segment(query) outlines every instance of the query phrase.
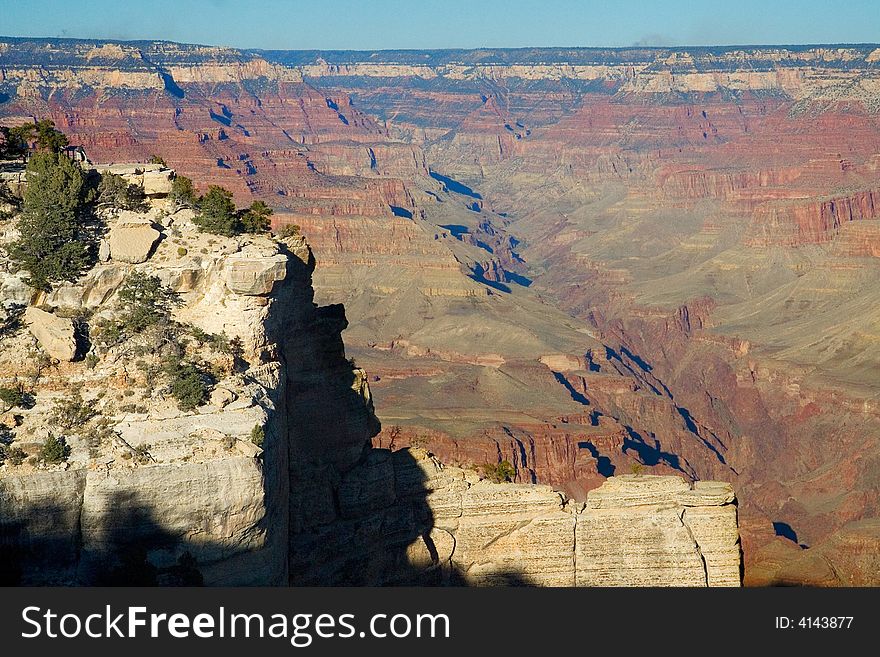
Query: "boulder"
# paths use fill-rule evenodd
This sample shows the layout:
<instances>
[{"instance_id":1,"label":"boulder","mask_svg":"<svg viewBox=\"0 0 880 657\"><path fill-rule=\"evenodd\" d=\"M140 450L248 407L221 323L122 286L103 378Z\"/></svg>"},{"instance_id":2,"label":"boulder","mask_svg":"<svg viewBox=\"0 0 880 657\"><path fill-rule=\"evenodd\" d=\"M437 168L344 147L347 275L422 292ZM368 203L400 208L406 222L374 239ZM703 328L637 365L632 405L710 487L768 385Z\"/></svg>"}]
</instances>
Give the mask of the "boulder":
<instances>
[{"instance_id":1,"label":"boulder","mask_svg":"<svg viewBox=\"0 0 880 657\"><path fill-rule=\"evenodd\" d=\"M134 264L145 262L149 257L154 246L162 234L148 221L143 221L139 223L130 223L118 224L110 230L108 240L110 256L113 260Z\"/></svg>"},{"instance_id":2,"label":"boulder","mask_svg":"<svg viewBox=\"0 0 880 657\"><path fill-rule=\"evenodd\" d=\"M236 440L234 447L238 453L250 458L258 458L263 452L263 450L252 442L243 440Z\"/></svg>"},{"instance_id":3,"label":"boulder","mask_svg":"<svg viewBox=\"0 0 880 657\"><path fill-rule=\"evenodd\" d=\"M287 255L277 254L266 256L244 252L228 257L226 268L226 284L229 290L235 293L247 296L260 296L269 295L272 291L276 282L284 280L287 275Z\"/></svg>"},{"instance_id":4,"label":"boulder","mask_svg":"<svg viewBox=\"0 0 880 657\"><path fill-rule=\"evenodd\" d=\"M145 195L150 196L165 196L171 192L173 176L174 172L170 169L165 168L154 171L145 171L143 175L143 186Z\"/></svg>"},{"instance_id":5,"label":"boulder","mask_svg":"<svg viewBox=\"0 0 880 657\"><path fill-rule=\"evenodd\" d=\"M110 258L110 246L107 240L101 240L99 246L98 254L98 258L100 262L107 262Z\"/></svg>"},{"instance_id":6,"label":"boulder","mask_svg":"<svg viewBox=\"0 0 880 657\"><path fill-rule=\"evenodd\" d=\"M75 358L77 351L77 343L74 325L70 319L61 318L34 307L28 307L25 312L25 321L30 331L39 342L43 349L56 359L64 361L71 361Z\"/></svg>"},{"instance_id":7,"label":"boulder","mask_svg":"<svg viewBox=\"0 0 880 657\"><path fill-rule=\"evenodd\" d=\"M216 387L211 394L210 399L210 405L222 408L226 407L227 405L236 400L237 397L234 392L222 387Z\"/></svg>"}]
</instances>

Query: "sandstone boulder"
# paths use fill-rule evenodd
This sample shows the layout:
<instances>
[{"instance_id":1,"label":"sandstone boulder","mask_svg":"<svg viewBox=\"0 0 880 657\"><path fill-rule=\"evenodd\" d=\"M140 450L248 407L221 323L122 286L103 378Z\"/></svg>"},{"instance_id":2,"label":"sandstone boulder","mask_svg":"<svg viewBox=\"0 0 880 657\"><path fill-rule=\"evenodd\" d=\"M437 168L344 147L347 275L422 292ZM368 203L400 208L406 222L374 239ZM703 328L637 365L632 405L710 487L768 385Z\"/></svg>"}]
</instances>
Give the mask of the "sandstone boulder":
<instances>
[{"instance_id":1,"label":"sandstone boulder","mask_svg":"<svg viewBox=\"0 0 880 657\"><path fill-rule=\"evenodd\" d=\"M164 196L170 193L173 179L173 170L164 168L153 171L145 171L143 175L143 186L145 195L150 196Z\"/></svg>"},{"instance_id":2,"label":"sandstone boulder","mask_svg":"<svg viewBox=\"0 0 880 657\"><path fill-rule=\"evenodd\" d=\"M110 257L114 260L134 264L145 262L149 257L154 246L162 234L148 221L144 220L137 223L124 223L114 226L110 231L108 239Z\"/></svg>"},{"instance_id":3,"label":"sandstone boulder","mask_svg":"<svg viewBox=\"0 0 880 657\"><path fill-rule=\"evenodd\" d=\"M284 280L287 274L287 256L280 254L268 256L247 252L243 252L229 257L226 264L226 284L229 290L235 293L247 296L264 296L271 293L276 282Z\"/></svg>"},{"instance_id":4,"label":"sandstone boulder","mask_svg":"<svg viewBox=\"0 0 880 657\"><path fill-rule=\"evenodd\" d=\"M236 440L235 442L234 449L239 453L249 458L255 458L262 454L263 450L252 442L244 440Z\"/></svg>"},{"instance_id":5,"label":"sandstone boulder","mask_svg":"<svg viewBox=\"0 0 880 657\"><path fill-rule=\"evenodd\" d=\"M210 405L219 407L220 408L224 408L238 397L234 393L226 388L220 387L216 387L212 392L210 398Z\"/></svg>"},{"instance_id":6,"label":"sandstone boulder","mask_svg":"<svg viewBox=\"0 0 880 657\"><path fill-rule=\"evenodd\" d=\"M56 359L64 361L71 361L75 358L77 351L77 343L74 325L70 319L60 318L53 314L30 306L25 312L25 321L31 333L36 337L43 349Z\"/></svg>"}]
</instances>

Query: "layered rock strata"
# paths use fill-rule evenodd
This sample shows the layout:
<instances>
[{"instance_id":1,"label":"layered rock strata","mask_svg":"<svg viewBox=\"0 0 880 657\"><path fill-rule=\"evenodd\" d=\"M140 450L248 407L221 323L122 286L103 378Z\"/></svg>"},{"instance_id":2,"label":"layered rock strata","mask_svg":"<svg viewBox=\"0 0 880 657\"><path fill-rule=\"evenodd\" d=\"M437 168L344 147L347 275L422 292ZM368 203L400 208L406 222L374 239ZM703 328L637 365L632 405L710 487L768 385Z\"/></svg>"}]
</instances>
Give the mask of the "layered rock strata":
<instances>
[{"instance_id":1,"label":"layered rock strata","mask_svg":"<svg viewBox=\"0 0 880 657\"><path fill-rule=\"evenodd\" d=\"M738 583L738 537L732 488L723 484L689 484L677 477L612 478L582 507L547 486L490 483L471 469L446 467L422 450L377 450L368 443L379 430L365 373L347 361L340 333L348 325L342 306L316 307L310 282L314 260L302 237L278 241L265 237L218 238L199 233L186 210L170 213L155 207L141 218L162 236L138 264L112 254L75 283L32 296L31 327L62 321L61 312L96 319L112 316L117 289L132 271L156 276L180 296L174 319L208 334L236 340L242 347L227 370L215 361L218 373L209 400L194 411L179 410L164 387L142 380L145 365L134 362L129 342L113 346L89 363L63 353L34 377L23 354L38 348L24 327L2 337L3 385L29 379L35 402L11 413L12 444L31 457L0 466L0 542L3 582L25 584L181 584L236 585L269 584L668 585L728 585ZM70 457L55 466L37 459L40 442L65 427L57 411L74 392L101 417L93 432L69 431ZM131 225L132 216L106 216L110 234ZM203 351L203 357L222 360L228 356ZM51 356L49 337L39 338ZM18 277L4 274L6 286Z\"/></svg>"},{"instance_id":2,"label":"layered rock strata","mask_svg":"<svg viewBox=\"0 0 880 657\"><path fill-rule=\"evenodd\" d=\"M548 486L491 483L467 469L445 466L421 449L392 451L372 449L363 461L341 478L335 507L328 498L323 516L334 519L309 538L309 545L325 544L327 550L300 560L293 554L292 580L310 584L330 581L357 585L446 583L472 585L605 586L739 586L741 562L735 498L731 486L718 482L698 482L692 487L680 477L646 475L613 477L588 494L586 505L574 503Z\"/></svg>"}]
</instances>

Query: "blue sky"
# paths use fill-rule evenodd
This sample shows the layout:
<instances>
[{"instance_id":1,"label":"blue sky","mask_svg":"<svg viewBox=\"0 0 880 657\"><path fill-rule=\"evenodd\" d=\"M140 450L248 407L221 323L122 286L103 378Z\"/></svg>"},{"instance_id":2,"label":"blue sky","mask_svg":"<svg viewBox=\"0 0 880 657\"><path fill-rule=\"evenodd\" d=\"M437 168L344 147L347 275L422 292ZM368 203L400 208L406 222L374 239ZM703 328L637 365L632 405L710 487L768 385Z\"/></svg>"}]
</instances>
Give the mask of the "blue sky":
<instances>
[{"instance_id":1,"label":"blue sky","mask_svg":"<svg viewBox=\"0 0 880 657\"><path fill-rule=\"evenodd\" d=\"M0 35L127 39L162 39L185 42L274 49L358 49L559 46L698 45L840 43L880 42L880 0L697 0L631 1L589 0L359 0L38 0L0 0Z\"/></svg>"}]
</instances>

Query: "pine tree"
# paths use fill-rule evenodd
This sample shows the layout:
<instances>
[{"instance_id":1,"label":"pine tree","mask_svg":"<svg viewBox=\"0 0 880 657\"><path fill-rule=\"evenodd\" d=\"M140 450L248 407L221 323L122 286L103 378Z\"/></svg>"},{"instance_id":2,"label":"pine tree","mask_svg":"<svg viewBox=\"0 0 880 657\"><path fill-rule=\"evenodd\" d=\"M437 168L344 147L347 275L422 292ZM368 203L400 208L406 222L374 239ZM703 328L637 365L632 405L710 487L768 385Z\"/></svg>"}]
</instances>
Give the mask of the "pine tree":
<instances>
[{"instance_id":1,"label":"pine tree","mask_svg":"<svg viewBox=\"0 0 880 657\"><path fill-rule=\"evenodd\" d=\"M269 217L273 214L273 210L262 201L257 200L253 202L248 210L243 213L241 220L243 230L248 233L263 233L268 232L271 228L271 222Z\"/></svg>"},{"instance_id":2,"label":"pine tree","mask_svg":"<svg viewBox=\"0 0 880 657\"><path fill-rule=\"evenodd\" d=\"M192 180L186 176L180 175L176 175L173 180L169 199L178 207L192 207L196 205L198 201L197 194Z\"/></svg>"},{"instance_id":3,"label":"pine tree","mask_svg":"<svg viewBox=\"0 0 880 657\"><path fill-rule=\"evenodd\" d=\"M199 201L200 214L193 220L203 231L224 236L231 236L241 232L241 226L236 214L236 209L231 192L219 186L211 185L206 193Z\"/></svg>"},{"instance_id":4,"label":"pine tree","mask_svg":"<svg viewBox=\"0 0 880 657\"><path fill-rule=\"evenodd\" d=\"M89 263L89 246L84 237L83 218L87 192L85 175L79 167L67 158L52 152L37 152L30 158L27 168L28 183L24 196L21 218L18 225L20 237L9 249L10 258L30 274L28 284L39 289L49 290L53 282L75 280Z\"/></svg>"}]
</instances>

